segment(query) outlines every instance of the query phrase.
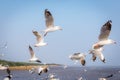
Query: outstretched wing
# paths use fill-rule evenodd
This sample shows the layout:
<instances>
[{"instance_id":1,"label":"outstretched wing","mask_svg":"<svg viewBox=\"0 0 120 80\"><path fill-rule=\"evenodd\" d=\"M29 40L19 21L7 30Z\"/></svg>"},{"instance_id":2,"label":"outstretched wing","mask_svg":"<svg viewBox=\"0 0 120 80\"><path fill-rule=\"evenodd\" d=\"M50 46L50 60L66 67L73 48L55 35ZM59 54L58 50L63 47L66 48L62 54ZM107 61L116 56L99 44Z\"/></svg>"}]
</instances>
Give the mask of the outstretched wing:
<instances>
[{"instance_id":1,"label":"outstretched wing","mask_svg":"<svg viewBox=\"0 0 120 80\"><path fill-rule=\"evenodd\" d=\"M105 58L102 52L100 50L98 53L98 57L99 57L101 61L105 63Z\"/></svg>"},{"instance_id":2,"label":"outstretched wing","mask_svg":"<svg viewBox=\"0 0 120 80\"><path fill-rule=\"evenodd\" d=\"M11 72L9 68L6 69L6 70L9 75L11 74Z\"/></svg>"},{"instance_id":3,"label":"outstretched wing","mask_svg":"<svg viewBox=\"0 0 120 80\"><path fill-rule=\"evenodd\" d=\"M46 23L46 27L49 27L47 28L52 27L54 26L54 20L51 13L49 13L51 12L47 10L49 9L45 9L45 15Z\"/></svg>"},{"instance_id":4,"label":"outstretched wing","mask_svg":"<svg viewBox=\"0 0 120 80\"><path fill-rule=\"evenodd\" d=\"M29 49L31 57L31 58L35 57L35 55L31 46L29 44Z\"/></svg>"},{"instance_id":5,"label":"outstretched wing","mask_svg":"<svg viewBox=\"0 0 120 80\"><path fill-rule=\"evenodd\" d=\"M36 37L37 43L40 43L43 39L41 35L36 31L32 31L33 33Z\"/></svg>"},{"instance_id":6,"label":"outstretched wing","mask_svg":"<svg viewBox=\"0 0 120 80\"><path fill-rule=\"evenodd\" d=\"M84 58L81 58L80 61L83 66L84 66L86 62Z\"/></svg>"},{"instance_id":7,"label":"outstretched wing","mask_svg":"<svg viewBox=\"0 0 120 80\"><path fill-rule=\"evenodd\" d=\"M92 54L92 60L95 61L96 59L96 58L95 54Z\"/></svg>"},{"instance_id":8,"label":"outstretched wing","mask_svg":"<svg viewBox=\"0 0 120 80\"><path fill-rule=\"evenodd\" d=\"M79 54L81 64L84 66L86 62L85 60L85 56L87 55L83 54Z\"/></svg>"},{"instance_id":9,"label":"outstretched wing","mask_svg":"<svg viewBox=\"0 0 120 80\"><path fill-rule=\"evenodd\" d=\"M111 25L112 21L110 20L106 22L101 29L99 37L99 40L104 40L108 39L108 37L110 33L112 24Z\"/></svg>"}]
</instances>

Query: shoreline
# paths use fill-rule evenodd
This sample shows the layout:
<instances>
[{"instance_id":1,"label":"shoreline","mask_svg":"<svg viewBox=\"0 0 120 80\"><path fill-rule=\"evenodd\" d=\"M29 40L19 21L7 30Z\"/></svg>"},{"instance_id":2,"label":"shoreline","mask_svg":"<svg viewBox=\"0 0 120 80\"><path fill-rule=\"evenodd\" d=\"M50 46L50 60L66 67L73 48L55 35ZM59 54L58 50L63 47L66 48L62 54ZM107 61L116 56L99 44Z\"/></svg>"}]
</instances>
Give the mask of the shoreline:
<instances>
[{"instance_id":1,"label":"shoreline","mask_svg":"<svg viewBox=\"0 0 120 80\"><path fill-rule=\"evenodd\" d=\"M27 66L10 66L9 69L12 70L29 70L33 68L40 67L38 66L47 67L56 67L60 65L29 65Z\"/></svg>"}]
</instances>

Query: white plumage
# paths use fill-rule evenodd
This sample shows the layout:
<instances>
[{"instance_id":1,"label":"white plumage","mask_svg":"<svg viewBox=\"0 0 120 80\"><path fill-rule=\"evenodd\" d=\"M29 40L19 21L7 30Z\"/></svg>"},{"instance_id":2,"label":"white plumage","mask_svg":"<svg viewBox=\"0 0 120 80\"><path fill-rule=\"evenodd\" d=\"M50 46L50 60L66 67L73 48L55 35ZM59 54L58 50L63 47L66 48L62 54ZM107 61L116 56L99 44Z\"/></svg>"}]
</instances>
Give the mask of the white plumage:
<instances>
[{"instance_id":1,"label":"white plumage","mask_svg":"<svg viewBox=\"0 0 120 80\"><path fill-rule=\"evenodd\" d=\"M36 42L35 47L44 46L48 44L46 43L45 43L43 38L41 34L36 31L32 31L33 33L36 37L37 43Z\"/></svg>"},{"instance_id":2,"label":"white plumage","mask_svg":"<svg viewBox=\"0 0 120 80\"><path fill-rule=\"evenodd\" d=\"M37 62L41 63L41 62L36 56L31 46L29 44L29 49L31 58L28 60L31 62Z\"/></svg>"},{"instance_id":3,"label":"white plumage","mask_svg":"<svg viewBox=\"0 0 120 80\"><path fill-rule=\"evenodd\" d=\"M80 61L83 66L84 66L86 62L85 59L86 55L82 53L74 53L74 54L69 56L69 57L71 60Z\"/></svg>"},{"instance_id":4,"label":"white plumage","mask_svg":"<svg viewBox=\"0 0 120 80\"><path fill-rule=\"evenodd\" d=\"M54 26L54 20L52 15L50 11L47 10L49 9L45 9L45 18L46 22L45 20L46 24L46 29L43 31L45 32L44 36L46 36L48 32L53 32L57 30L62 30L62 28L58 26Z\"/></svg>"}]
</instances>

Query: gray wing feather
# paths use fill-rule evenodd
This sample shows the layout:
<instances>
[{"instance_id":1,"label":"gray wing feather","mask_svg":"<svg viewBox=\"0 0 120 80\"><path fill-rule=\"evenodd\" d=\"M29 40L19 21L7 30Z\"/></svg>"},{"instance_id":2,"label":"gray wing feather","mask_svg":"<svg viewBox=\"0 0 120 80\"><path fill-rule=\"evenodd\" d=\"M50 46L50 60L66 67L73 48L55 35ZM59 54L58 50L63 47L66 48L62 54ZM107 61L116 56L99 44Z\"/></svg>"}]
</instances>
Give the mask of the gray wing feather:
<instances>
[{"instance_id":1,"label":"gray wing feather","mask_svg":"<svg viewBox=\"0 0 120 80\"><path fill-rule=\"evenodd\" d=\"M92 56L92 60L95 61L96 59L96 57L94 53Z\"/></svg>"},{"instance_id":2,"label":"gray wing feather","mask_svg":"<svg viewBox=\"0 0 120 80\"><path fill-rule=\"evenodd\" d=\"M29 49L31 57L34 57L35 55L31 46L29 44Z\"/></svg>"},{"instance_id":3,"label":"gray wing feather","mask_svg":"<svg viewBox=\"0 0 120 80\"><path fill-rule=\"evenodd\" d=\"M99 37L99 40L104 40L108 39L112 26L111 22L112 22L110 19L109 21L105 23L101 29Z\"/></svg>"},{"instance_id":4,"label":"gray wing feather","mask_svg":"<svg viewBox=\"0 0 120 80\"><path fill-rule=\"evenodd\" d=\"M46 9L45 10L45 14L46 24L47 27L53 27L54 26L53 22L54 24L54 20L51 13L49 13L51 12Z\"/></svg>"},{"instance_id":5,"label":"gray wing feather","mask_svg":"<svg viewBox=\"0 0 120 80\"><path fill-rule=\"evenodd\" d=\"M33 33L36 37L38 43L42 41L42 37L37 31L33 31Z\"/></svg>"}]
</instances>

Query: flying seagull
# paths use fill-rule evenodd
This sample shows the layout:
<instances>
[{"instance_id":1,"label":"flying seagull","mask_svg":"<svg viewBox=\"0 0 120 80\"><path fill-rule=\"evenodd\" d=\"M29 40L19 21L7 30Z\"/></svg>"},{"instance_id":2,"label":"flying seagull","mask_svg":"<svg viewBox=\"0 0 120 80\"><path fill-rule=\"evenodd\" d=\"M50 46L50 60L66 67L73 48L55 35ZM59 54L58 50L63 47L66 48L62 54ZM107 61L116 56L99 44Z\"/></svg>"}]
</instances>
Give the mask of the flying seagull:
<instances>
[{"instance_id":1,"label":"flying seagull","mask_svg":"<svg viewBox=\"0 0 120 80\"><path fill-rule=\"evenodd\" d=\"M31 74L36 73L39 75L41 75L43 73L47 73L49 70L48 66L41 66L33 68L30 70L29 71Z\"/></svg>"},{"instance_id":2,"label":"flying seagull","mask_svg":"<svg viewBox=\"0 0 120 80\"><path fill-rule=\"evenodd\" d=\"M92 45L92 50L90 50L90 53L92 53L92 57L93 61L95 61L97 56L99 57L101 61L105 63L105 58L103 54L102 53L104 44L105 45L112 44L116 44L116 42L114 40L110 39L107 38L109 37L111 30L112 26L112 22L113 21L109 20L101 27L100 33L98 37L98 39L99 41Z\"/></svg>"},{"instance_id":3,"label":"flying seagull","mask_svg":"<svg viewBox=\"0 0 120 80\"><path fill-rule=\"evenodd\" d=\"M8 77L7 75L3 80L11 80L12 76L11 72L9 68L7 68L6 71L8 73Z\"/></svg>"},{"instance_id":4,"label":"flying seagull","mask_svg":"<svg viewBox=\"0 0 120 80\"><path fill-rule=\"evenodd\" d=\"M41 73L47 73L49 69L47 66L41 67L42 66L38 67L38 75L41 75Z\"/></svg>"},{"instance_id":5,"label":"flying seagull","mask_svg":"<svg viewBox=\"0 0 120 80\"><path fill-rule=\"evenodd\" d=\"M47 27L44 31L45 32L44 36L46 36L48 32L53 32L57 30L62 30L62 28L58 26L54 26L54 20L52 15L50 11L47 10L49 9L45 9L44 16L45 14L45 18L46 22L45 20L46 24L46 28Z\"/></svg>"},{"instance_id":6,"label":"flying seagull","mask_svg":"<svg viewBox=\"0 0 120 80\"><path fill-rule=\"evenodd\" d=\"M86 55L82 53L74 53L74 54L69 56L69 57L71 60L80 61L83 66L84 66L86 62L85 59Z\"/></svg>"},{"instance_id":7,"label":"flying seagull","mask_svg":"<svg viewBox=\"0 0 120 80\"><path fill-rule=\"evenodd\" d=\"M50 73L48 76L47 80L60 80L56 74L54 73Z\"/></svg>"},{"instance_id":8,"label":"flying seagull","mask_svg":"<svg viewBox=\"0 0 120 80\"><path fill-rule=\"evenodd\" d=\"M98 80L109 80L109 78L113 77L113 74L109 75L108 76L103 78L99 78Z\"/></svg>"},{"instance_id":9,"label":"flying seagull","mask_svg":"<svg viewBox=\"0 0 120 80\"><path fill-rule=\"evenodd\" d=\"M98 78L98 80L108 80L105 78Z\"/></svg>"},{"instance_id":10,"label":"flying seagull","mask_svg":"<svg viewBox=\"0 0 120 80\"><path fill-rule=\"evenodd\" d=\"M101 30L98 38L99 40L97 43L93 44L92 48L94 49L98 49L104 46L104 45L111 44L116 44L116 42L114 40L110 39L107 38L109 37L111 30L112 26L112 22L113 21L109 20L101 27Z\"/></svg>"},{"instance_id":11,"label":"flying seagull","mask_svg":"<svg viewBox=\"0 0 120 80\"><path fill-rule=\"evenodd\" d=\"M95 61L98 56L100 60L105 63L105 58L102 52L102 50L96 49L92 50L90 50L90 54L92 54L92 60Z\"/></svg>"},{"instance_id":12,"label":"flying seagull","mask_svg":"<svg viewBox=\"0 0 120 80\"><path fill-rule=\"evenodd\" d=\"M41 63L41 61L36 57L34 52L33 51L32 47L29 45L29 49L31 57L29 60L31 62L37 62Z\"/></svg>"},{"instance_id":13,"label":"flying seagull","mask_svg":"<svg viewBox=\"0 0 120 80\"><path fill-rule=\"evenodd\" d=\"M43 38L41 34L40 34L36 31L32 30L34 31L32 31L35 36L36 36L37 44L36 42L35 47L44 46L48 44L46 43L45 43Z\"/></svg>"}]
</instances>

